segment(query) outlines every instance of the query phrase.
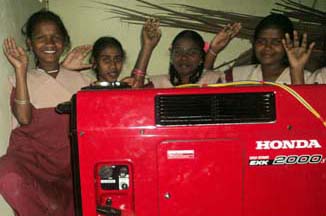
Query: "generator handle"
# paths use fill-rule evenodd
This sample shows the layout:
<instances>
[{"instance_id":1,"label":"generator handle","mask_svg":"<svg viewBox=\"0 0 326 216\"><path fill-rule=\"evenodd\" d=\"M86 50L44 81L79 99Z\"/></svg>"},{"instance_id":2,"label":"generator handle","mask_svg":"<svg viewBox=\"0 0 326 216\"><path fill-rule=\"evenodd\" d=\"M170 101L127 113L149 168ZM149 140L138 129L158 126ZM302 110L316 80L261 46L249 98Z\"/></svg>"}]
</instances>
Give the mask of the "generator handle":
<instances>
[{"instance_id":1,"label":"generator handle","mask_svg":"<svg viewBox=\"0 0 326 216\"><path fill-rule=\"evenodd\" d=\"M72 102L70 101L66 101L68 102L64 102L57 105L55 109L57 113L62 114L71 114L72 110Z\"/></svg>"}]
</instances>

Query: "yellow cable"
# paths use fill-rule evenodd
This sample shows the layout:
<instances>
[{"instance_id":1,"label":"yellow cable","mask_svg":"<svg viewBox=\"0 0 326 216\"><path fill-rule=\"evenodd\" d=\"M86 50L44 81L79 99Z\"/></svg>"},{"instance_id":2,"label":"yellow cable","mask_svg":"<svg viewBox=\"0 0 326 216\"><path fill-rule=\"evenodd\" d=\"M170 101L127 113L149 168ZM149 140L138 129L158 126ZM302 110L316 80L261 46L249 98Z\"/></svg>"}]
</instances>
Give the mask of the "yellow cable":
<instances>
[{"instance_id":1,"label":"yellow cable","mask_svg":"<svg viewBox=\"0 0 326 216\"><path fill-rule=\"evenodd\" d=\"M230 86L247 85L270 85L278 87L284 90L294 97L297 101L298 101L310 112L318 119L322 122L323 126L326 127L326 122L322 116L305 100L302 96L289 86L277 83L272 82L258 81L238 81L236 82L225 83L215 84L187 84L176 86L178 88L200 87L226 87Z\"/></svg>"}]
</instances>

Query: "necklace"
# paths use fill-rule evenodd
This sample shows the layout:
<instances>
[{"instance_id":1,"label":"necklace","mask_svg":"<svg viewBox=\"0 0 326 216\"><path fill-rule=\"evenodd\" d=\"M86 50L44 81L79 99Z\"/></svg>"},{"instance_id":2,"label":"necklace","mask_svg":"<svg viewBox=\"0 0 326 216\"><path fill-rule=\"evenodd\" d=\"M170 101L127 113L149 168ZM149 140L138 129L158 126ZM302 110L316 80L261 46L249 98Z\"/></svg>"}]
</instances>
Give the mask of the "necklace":
<instances>
[{"instance_id":1,"label":"necklace","mask_svg":"<svg viewBox=\"0 0 326 216\"><path fill-rule=\"evenodd\" d=\"M41 72L45 72L49 74L55 73L59 72L60 69L52 70L47 71L38 67L36 69Z\"/></svg>"}]
</instances>

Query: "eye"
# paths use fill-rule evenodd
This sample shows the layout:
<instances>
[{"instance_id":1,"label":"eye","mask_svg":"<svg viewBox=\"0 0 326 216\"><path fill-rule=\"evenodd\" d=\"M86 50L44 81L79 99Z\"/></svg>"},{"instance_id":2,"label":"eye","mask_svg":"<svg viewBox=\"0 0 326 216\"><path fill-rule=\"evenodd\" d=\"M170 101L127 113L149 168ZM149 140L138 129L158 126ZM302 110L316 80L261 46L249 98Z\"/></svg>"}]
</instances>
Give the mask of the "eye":
<instances>
[{"instance_id":1,"label":"eye","mask_svg":"<svg viewBox=\"0 0 326 216\"><path fill-rule=\"evenodd\" d=\"M114 62L119 63L121 63L123 60L121 56L117 56L115 57L114 58Z\"/></svg>"},{"instance_id":2,"label":"eye","mask_svg":"<svg viewBox=\"0 0 326 216\"><path fill-rule=\"evenodd\" d=\"M43 35L38 35L34 36L31 38L35 41L40 41L45 40L45 36Z\"/></svg>"},{"instance_id":3,"label":"eye","mask_svg":"<svg viewBox=\"0 0 326 216\"><path fill-rule=\"evenodd\" d=\"M60 35L54 35L53 38L54 41L59 41L59 42L63 41L63 37Z\"/></svg>"},{"instance_id":4,"label":"eye","mask_svg":"<svg viewBox=\"0 0 326 216\"><path fill-rule=\"evenodd\" d=\"M172 52L173 55L178 56L182 55L183 51L180 49L174 49Z\"/></svg>"},{"instance_id":5,"label":"eye","mask_svg":"<svg viewBox=\"0 0 326 216\"><path fill-rule=\"evenodd\" d=\"M111 63L113 61L109 58L103 58L103 61L106 63Z\"/></svg>"},{"instance_id":6,"label":"eye","mask_svg":"<svg viewBox=\"0 0 326 216\"><path fill-rule=\"evenodd\" d=\"M258 38L255 42L255 44L260 45L266 44L266 40L261 38Z\"/></svg>"},{"instance_id":7,"label":"eye","mask_svg":"<svg viewBox=\"0 0 326 216\"><path fill-rule=\"evenodd\" d=\"M188 55L192 57L194 57L200 55L200 50L196 49L191 49L188 51Z\"/></svg>"},{"instance_id":8,"label":"eye","mask_svg":"<svg viewBox=\"0 0 326 216\"><path fill-rule=\"evenodd\" d=\"M110 63L111 61L111 59L109 57L105 56L100 56L99 59L99 61L101 61L105 63Z\"/></svg>"},{"instance_id":9,"label":"eye","mask_svg":"<svg viewBox=\"0 0 326 216\"><path fill-rule=\"evenodd\" d=\"M271 42L272 45L277 46L281 45L282 44L282 40L280 39L273 39Z\"/></svg>"}]
</instances>

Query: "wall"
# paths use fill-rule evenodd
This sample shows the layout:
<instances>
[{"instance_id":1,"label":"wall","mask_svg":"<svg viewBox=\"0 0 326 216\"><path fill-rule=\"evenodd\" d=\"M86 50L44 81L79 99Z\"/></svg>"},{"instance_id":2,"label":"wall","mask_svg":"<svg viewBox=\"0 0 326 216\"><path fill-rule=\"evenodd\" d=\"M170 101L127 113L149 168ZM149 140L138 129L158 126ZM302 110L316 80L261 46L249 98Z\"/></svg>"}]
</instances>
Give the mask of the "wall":
<instances>
[{"instance_id":1,"label":"wall","mask_svg":"<svg viewBox=\"0 0 326 216\"><path fill-rule=\"evenodd\" d=\"M140 32L141 26L137 25L132 25L121 23L119 19L109 19L115 15L109 13L108 11L104 12L101 7L90 0L50 0L50 8L61 15L72 37L73 45L78 45L86 43L92 44L97 38L104 35L108 35L116 37L122 42L127 54L127 60L125 64L123 76L128 75L133 67L140 45ZM229 12L235 12L261 16L267 15L275 5L276 0L249 0L245 1L239 0L177 0L147 0L151 2L164 5L164 3L177 3L197 6L217 10L221 10ZM160 42L153 54L148 70L150 74L158 74L167 73L168 69L169 57L168 49L173 38L181 29L162 28L162 37ZM229 45L220 55L216 64L218 65L237 56L243 51L249 48L250 44L248 40L235 39ZM140 4L133 0L100 0L100 1L116 5L120 5L126 7L135 7ZM316 0L316 8L326 10L326 0ZM306 4L312 6L314 0L295 0ZM214 34L202 34L206 41L210 41Z\"/></svg>"},{"instance_id":2,"label":"wall","mask_svg":"<svg viewBox=\"0 0 326 216\"><path fill-rule=\"evenodd\" d=\"M40 9L41 5L39 1L35 0L0 0L1 9L0 10L0 24L1 28L0 35L0 39L1 43L6 37L11 36L15 38L20 45L24 45L24 41L21 35L20 30L21 27L31 13L39 9ZM2 52L0 52L0 69L1 67L0 76L0 142L0 155L3 155L5 152L7 147L10 130L10 121L9 98L10 88L8 84L8 75L13 73L13 70ZM1 216L6 216L11 215L11 211L6 204L2 201L2 197L0 195L0 211Z\"/></svg>"}]
</instances>

